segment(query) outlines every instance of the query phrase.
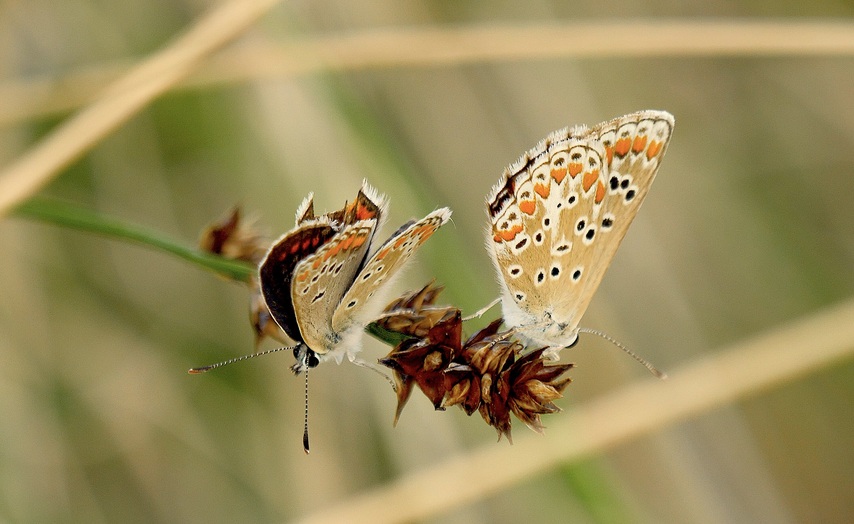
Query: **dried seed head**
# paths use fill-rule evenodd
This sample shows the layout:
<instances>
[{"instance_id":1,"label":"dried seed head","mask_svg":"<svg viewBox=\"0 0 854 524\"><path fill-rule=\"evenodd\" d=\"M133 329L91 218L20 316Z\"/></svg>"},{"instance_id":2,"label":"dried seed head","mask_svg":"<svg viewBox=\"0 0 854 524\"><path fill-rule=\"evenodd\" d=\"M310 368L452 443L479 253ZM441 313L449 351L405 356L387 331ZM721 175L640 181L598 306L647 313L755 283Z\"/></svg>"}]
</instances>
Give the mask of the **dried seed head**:
<instances>
[{"instance_id":1,"label":"dried seed head","mask_svg":"<svg viewBox=\"0 0 854 524\"><path fill-rule=\"evenodd\" d=\"M407 293L386 306L384 313L376 322L379 326L389 331L409 336L422 338L427 336L431 329L443 322L449 321L459 310L453 307L438 307L433 305L439 294L444 288L431 282L418 291Z\"/></svg>"},{"instance_id":2,"label":"dried seed head","mask_svg":"<svg viewBox=\"0 0 854 524\"><path fill-rule=\"evenodd\" d=\"M241 217L241 211L239 206L234 206L224 218L220 219L206 227L200 235L199 246L201 250L233 260L240 260L254 264L259 264L270 244L259 231L255 219L245 219Z\"/></svg>"},{"instance_id":3,"label":"dried seed head","mask_svg":"<svg viewBox=\"0 0 854 524\"><path fill-rule=\"evenodd\" d=\"M462 343L462 321L459 309L432 306L441 289L430 283L419 291L402 296L387 307L385 315L378 321L385 329L409 336L379 362L394 370L398 399L395 424L411 393L414 382L438 410L457 405L470 416L477 410L486 422L497 430L499 437L511 438L511 413L535 431L543 431L540 415L560 411L553 401L559 398L571 379L561 377L573 364L547 365L543 356L545 348L527 352L522 344L514 339L512 331L498 332L503 319L497 319Z\"/></svg>"},{"instance_id":4,"label":"dried seed head","mask_svg":"<svg viewBox=\"0 0 854 524\"><path fill-rule=\"evenodd\" d=\"M453 316L441 322L428 331L427 336L423 338L409 338L397 345L389 354L378 362L393 370L396 383L414 382L433 404L436 409L442 409L442 401L448 389L448 380L445 372L460 348L462 322L460 313L458 309ZM398 390L398 416L409 397L410 392Z\"/></svg>"}]
</instances>

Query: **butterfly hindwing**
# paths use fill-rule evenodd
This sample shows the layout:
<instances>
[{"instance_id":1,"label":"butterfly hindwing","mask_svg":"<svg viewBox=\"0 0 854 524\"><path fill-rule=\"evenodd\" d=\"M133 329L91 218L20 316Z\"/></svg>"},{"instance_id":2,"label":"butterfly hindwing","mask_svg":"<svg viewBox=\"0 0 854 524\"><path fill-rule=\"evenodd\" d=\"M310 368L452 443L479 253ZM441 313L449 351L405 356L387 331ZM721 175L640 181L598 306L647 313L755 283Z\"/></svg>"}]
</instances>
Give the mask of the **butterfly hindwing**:
<instances>
[{"instance_id":1,"label":"butterfly hindwing","mask_svg":"<svg viewBox=\"0 0 854 524\"><path fill-rule=\"evenodd\" d=\"M448 208L437 210L418 221L406 225L393 234L369 259L362 270L357 275L332 316L332 330L341 333L345 332L355 325L363 326L374 320L378 311L376 305L382 306L383 290L396 276L415 251L443 224L449 219L451 213Z\"/></svg>"},{"instance_id":2,"label":"butterfly hindwing","mask_svg":"<svg viewBox=\"0 0 854 524\"><path fill-rule=\"evenodd\" d=\"M604 151L601 145L588 139L585 130L573 129L553 133L506 172L503 189L494 192L492 201L505 200L501 206L491 205L492 238L489 244L504 289L503 304L508 323L519 326L536 325L559 318L559 323L569 323L573 320L564 315L567 300L571 300L573 288L578 288L582 273L577 273L575 259L583 255L590 242L586 237L588 225L601 207L604 188L602 175Z\"/></svg>"},{"instance_id":3,"label":"butterfly hindwing","mask_svg":"<svg viewBox=\"0 0 854 524\"><path fill-rule=\"evenodd\" d=\"M304 342L314 351L319 354L327 353L337 342L331 321L333 313L356 276L368 252L371 240L377 224L375 219L357 221L345 226L314 253L300 261L294 269L290 293L293 302L296 320Z\"/></svg>"}]
</instances>

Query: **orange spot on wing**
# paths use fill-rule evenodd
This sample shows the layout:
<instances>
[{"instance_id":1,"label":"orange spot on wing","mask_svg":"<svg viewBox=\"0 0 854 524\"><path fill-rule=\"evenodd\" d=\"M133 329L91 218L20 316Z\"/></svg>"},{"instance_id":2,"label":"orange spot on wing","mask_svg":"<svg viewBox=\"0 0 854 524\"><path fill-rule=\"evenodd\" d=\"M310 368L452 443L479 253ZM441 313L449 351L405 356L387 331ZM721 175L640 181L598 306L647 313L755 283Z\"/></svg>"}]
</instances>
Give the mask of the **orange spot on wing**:
<instances>
[{"instance_id":1,"label":"orange spot on wing","mask_svg":"<svg viewBox=\"0 0 854 524\"><path fill-rule=\"evenodd\" d=\"M356 211L356 220L364 220L374 218L376 217L376 212L363 205L359 205Z\"/></svg>"},{"instance_id":2,"label":"orange spot on wing","mask_svg":"<svg viewBox=\"0 0 854 524\"><path fill-rule=\"evenodd\" d=\"M325 252L322 258L323 262L334 256L337 255L341 248L341 244L339 243L340 244L336 244L329 249Z\"/></svg>"},{"instance_id":3,"label":"orange spot on wing","mask_svg":"<svg viewBox=\"0 0 854 524\"><path fill-rule=\"evenodd\" d=\"M543 198L548 198L550 191L550 186L547 184L535 184L534 188L535 192Z\"/></svg>"},{"instance_id":4,"label":"orange spot on wing","mask_svg":"<svg viewBox=\"0 0 854 524\"><path fill-rule=\"evenodd\" d=\"M353 238L352 247L354 249L359 247L363 245L367 239L367 235L363 234L361 234Z\"/></svg>"},{"instance_id":5,"label":"orange spot on wing","mask_svg":"<svg viewBox=\"0 0 854 524\"><path fill-rule=\"evenodd\" d=\"M524 201L519 203L519 208L522 213L529 215L533 215L536 210L536 201L532 200Z\"/></svg>"},{"instance_id":6,"label":"orange spot on wing","mask_svg":"<svg viewBox=\"0 0 854 524\"><path fill-rule=\"evenodd\" d=\"M614 154L614 147L612 146L606 146L606 154L608 166L612 163Z\"/></svg>"},{"instance_id":7,"label":"orange spot on wing","mask_svg":"<svg viewBox=\"0 0 854 524\"><path fill-rule=\"evenodd\" d=\"M599 178L599 169L596 170L588 171L584 173L582 181L582 185L584 192L587 192Z\"/></svg>"},{"instance_id":8,"label":"orange spot on wing","mask_svg":"<svg viewBox=\"0 0 854 524\"><path fill-rule=\"evenodd\" d=\"M594 198L594 203L598 204L601 203L604 198L606 191L605 186L600 180L597 185L596 192Z\"/></svg>"},{"instance_id":9,"label":"orange spot on wing","mask_svg":"<svg viewBox=\"0 0 854 524\"><path fill-rule=\"evenodd\" d=\"M649 160L651 160L660 152L662 147L662 143L655 141L651 141L647 150L647 154L646 155Z\"/></svg>"},{"instance_id":10,"label":"orange spot on wing","mask_svg":"<svg viewBox=\"0 0 854 524\"><path fill-rule=\"evenodd\" d=\"M437 225L430 223L423 225L416 230L415 234L421 238L421 242L426 241L426 239L430 237L437 229Z\"/></svg>"},{"instance_id":11,"label":"orange spot on wing","mask_svg":"<svg viewBox=\"0 0 854 524\"><path fill-rule=\"evenodd\" d=\"M393 247L396 249L400 248L405 242L406 242L407 238L406 236L402 236L394 243Z\"/></svg>"},{"instance_id":12,"label":"orange spot on wing","mask_svg":"<svg viewBox=\"0 0 854 524\"><path fill-rule=\"evenodd\" d=\"M581 163L570 163L568 166L568 171L570 175L573 179L582 171L583 167Z\"/></svg>"},{"instance_id":13,"label":"orange spot on wing","mask_svg":"<svg viewBox=\"0 0 854 524\"><path fill-rule=\"evenodd\" d=\"M567 168L560 168L556 169L551 169L551 177L559 184L561 183L567 174Z\"/></svg>"},{"instance_id":14,"label":"orange spot on wing","mask_svg":"<svg viewBox=\"0 0 854 524\"><path fill-rule=\"evenodd\" d=\"M614 149L616 155L621 158L625 156L628 152L630 148L631 142L629 138L622 138L616 142Z\"/></svg>"},{"instance_id":15,"label":"orange spot on wing","mask_svg":"<svg viewBox=\"0 0 854 524\"><path fill-rule=\"evenodd\" d=\"M297 280L299 281L303 281L308 279L308 272L306 271L304 271L297 275Z\"/></svg>"},{"instance_id":16,"label":"orange spot on wing","mask_svg":"<svg viewBox=\"0 0 854 524\"><path fill-rule=\"evenodd\" d=\"M644 150L646 146L647 140L647 136L637 136L634 141L632 147L632 153L638 154Z\"/></svg>"},{"instance_id":17,"label":"orange spot on wing","mask_svg":"<svg viewBox=\"0 0 854 524\"><path fill-rule=\"evenodd\" d=\"M507 230L501 230L497 231L494 237L494 242L508 241L512 241L516 236L519 233L523 230L523 226L520 224L518 224Z\"/></svg>"},{"instance_id":18,"label":"orange spot on wing","mask_svg":"<svg viewBox=\"0 0 854 524\"><path fill-rule=\"evenodd\" d=\"M381 260L385 258L391 250L391 247L387 247L383 249L376 255L376 260Z\"/></svg>"}]
</instances>

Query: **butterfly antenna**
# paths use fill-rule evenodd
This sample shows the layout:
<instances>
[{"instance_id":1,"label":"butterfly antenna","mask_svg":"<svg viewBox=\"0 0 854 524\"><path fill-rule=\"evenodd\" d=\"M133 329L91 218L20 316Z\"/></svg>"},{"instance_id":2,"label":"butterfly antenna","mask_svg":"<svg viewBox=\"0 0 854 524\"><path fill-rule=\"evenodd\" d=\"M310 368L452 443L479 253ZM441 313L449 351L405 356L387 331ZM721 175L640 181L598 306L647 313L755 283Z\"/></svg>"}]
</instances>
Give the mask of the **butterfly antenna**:
<instances>
[{"instance_id":1,"label":"butterfly antenna","mask_svg":"<svg viewBox=\"0 0 854 524\"><path fill-rule=\"evenodd\" d=\"M591 334L598 336L610 342L617 347L621 349L630 356L649 370L653 375L662 380L667 378L667 374L657 368L651 363L635 353L625 346L610 336L600 331L587 328L579 328L579 332Z\"/></svg>"},{"instance_id":2,"label":"butterfly antenna","mask_svg":"<svg viewBox=\"0 0 854 524\"><path fill-rule=\"evenodd\" d=\"M307 364L307 359L306 357L305 368L305 395L304 402L305 400L304 421L304 433L303 438L304 452L309 455L309 381L308 383L309 367Z\"/></svg>"},{"instance_id":3,"label":"butterfly antenna","mask_svg":"<svg viewBox=\"0 0 854 524\"><path fill-rule=\"evenodd\" d=\"M214 369L227 365L252 358L287 350L294 350L293 346L289 347L282 347L271 349L234 358L221 362L206 366L195 368L188 369L188 374L201 374Z\"/></svg>"}]
</instances>

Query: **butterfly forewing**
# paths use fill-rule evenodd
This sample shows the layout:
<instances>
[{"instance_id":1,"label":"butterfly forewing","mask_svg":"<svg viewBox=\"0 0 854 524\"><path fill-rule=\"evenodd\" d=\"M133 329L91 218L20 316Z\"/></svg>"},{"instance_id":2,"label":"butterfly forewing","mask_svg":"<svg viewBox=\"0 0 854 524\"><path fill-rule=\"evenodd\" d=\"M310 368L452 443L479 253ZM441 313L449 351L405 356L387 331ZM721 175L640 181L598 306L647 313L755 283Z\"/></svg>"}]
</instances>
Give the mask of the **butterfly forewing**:
<instances>
[{"instance_id":1,"label":"butterfly forewing","mask_svg":"<svg viewBox=\"0 0 854 524\"><path fill-rule=\"evenodd\" d=\"M392 235L370 258L355 278L332 316L332 329L336 332L343 333L355 325L363 326L375 319L378 310L376 306L382 307L382 292L395 277L417 249L443 224L450 218L450 209L442 208L417 221L403 227Z\"/></svg>"},{"instance_id":2,"label":"butterfly forewing","mask_svg":"<svg viewBox=\"0 0 854 524\"><path fill-rule=\"evenodd\" d=\"M504 313L508 323L532 340L554 346L566 345L574 340L577 326L651 184L672 132L673 119L667 112L643 111L612 120L590 129L582 126L553 133L508 169L488 203L491 225L490 249L502 283Z\"/></svg>"},{"instance_id":3,"label":"butterfly forewing","mask_svg":"<svg viewBox=\"0 0 854 524\"><path fill-rule=\"evenodd\" d=\"M583 313L592 298L629 227L650 189L672 133L673 119L669 114L657 111L646 111L622 117L596 127L590 134L605 147L607 170L604 174L605 194L598 214L587 228L595 228L594 237L589 253L581 258L588 262L579 295L570 307Z\"/></svg>"}]
</instances>

